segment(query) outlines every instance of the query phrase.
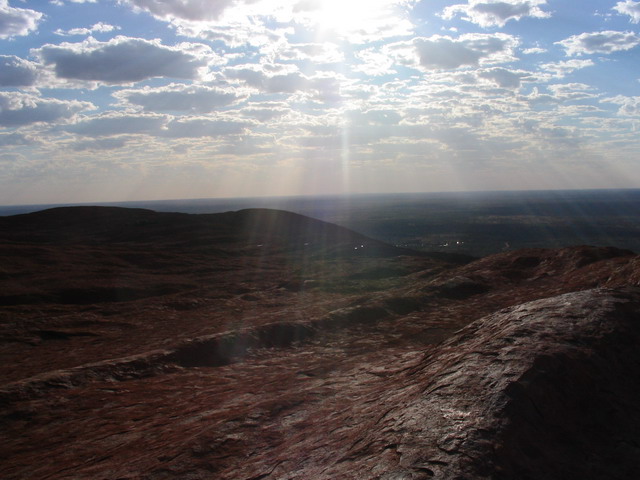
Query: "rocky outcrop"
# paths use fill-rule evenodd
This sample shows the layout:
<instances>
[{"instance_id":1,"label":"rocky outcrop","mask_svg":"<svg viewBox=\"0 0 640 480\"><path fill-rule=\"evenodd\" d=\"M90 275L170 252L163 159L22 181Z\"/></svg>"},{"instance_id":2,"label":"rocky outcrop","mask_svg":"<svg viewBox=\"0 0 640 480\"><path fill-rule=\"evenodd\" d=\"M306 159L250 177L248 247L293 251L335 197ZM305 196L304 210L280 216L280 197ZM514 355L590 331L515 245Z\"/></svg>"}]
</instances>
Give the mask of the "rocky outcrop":
<instances>
[{"instance_id":1,"label":"rocky outcrop","mask_svg":"<svg viewBox=\"0 0 640 480\"><path fill-rule=\"evenodd\" d=\"M393 408L373 435L388 439L398 453L398 466L383 478L409 479L430 477L448 479L628 479L640 476L640 443L636 434L640 428L640 406L637 401L640 389L640 290L615 291L599 289L568 294L524 304L486 317L471 324L446 341L427 357L422 365L408 375L407 395L415 397Z\"/></svg>"},{"instance_id":2,"label":"rocky outcrop","mask_svg":"<svg viewBox=\"0 0 640 480\"><path fill-rule=\"evenodd\" d=\"M138 376L132 373L51 389L48 396L5 399L2 440L10 459L0 468L3 478L166 478L376 479L380 480L423 479L547 480L637 478L640 473L640 450L636 435L640 425L640 350L640 289L595 289L543 299L502 310L471 323L444 342L422 354L411 349L380 349L377 336L355 338L359 325L349 335L337 334L303 346L282 350L275 344L235 364L214 367L202 342L185 347L175 368ZM43 450L51 461L33 463ZM201 347L202 363L192 349ZM135 358L122 368L135 368Z\"/></svg>"},{"instance_id":3,"label":"rocky outcrop","mask_svg":"<svg viewBox=\"0 0 640 480\"><path fill-rule=\"evenodd\" d=\"M467 259L408 255L406 251L369 243L349 231L284 212L257 210L205 216L89 208L51 211L0 222L0 356L0 410L1 478L240 479L351 479L588 480L639 478L640 389L640 257L626 250L588 246L507 252L467 263Z\"/></svg>"}]
</instances>

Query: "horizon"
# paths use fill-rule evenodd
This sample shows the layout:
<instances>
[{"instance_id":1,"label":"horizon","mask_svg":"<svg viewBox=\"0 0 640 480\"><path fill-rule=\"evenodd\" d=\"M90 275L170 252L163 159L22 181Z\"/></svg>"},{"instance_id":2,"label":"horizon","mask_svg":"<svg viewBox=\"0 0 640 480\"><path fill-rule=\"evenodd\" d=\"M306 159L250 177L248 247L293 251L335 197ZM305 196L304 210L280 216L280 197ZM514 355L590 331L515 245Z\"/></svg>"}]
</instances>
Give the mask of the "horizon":
<instances>
[{"instance_id":1,"label":"horizon","mask_svg":"<svg viewBox=\"0 0 640 480\"><path fill-rule=\"evenodd\" d=\"M163 2L66 0L31 2L0 0L0 205L39 205L186 199L455 192L611 189L640 187L640 142L637 137L640 117L640 0L585 0L579 7L557 0L384 0L340 2L336 0L243 0L204 4L199 0L168 0Z\"/></svg>"},{"instance_id":2,"label":"horizon","mask_svg":"<svg viewBox=\"0 0 640 480\"><path fill-rule=\"evenodd\" d=\"M0 204L0 216L29 213L51 208L82 206L111 206L127 208L143 208L160 211L182 211L178 210L166 210L162 208L175 208L182 204L183 213L202 213L197 207L209 209L214 208L211 213L217 213L226 210L213 207L218 206L232 206L236 208L278 208L298 201L306 205L306 209L311 209L321 200L338 201L385 199L425 199L432 198L447 199L474 198L488 198L494 195L502 198L507 197L547 195L557 197L574 194L608 193L612 194L640 192L640 188L588 188L584 189L565 189L505 190L454 191L353 193L341 194L260 196L232 197L186 198L176 198L170 199L164 198L118 201L103 201L39 203L29 204Z\"/></svg>"}]
</instances>

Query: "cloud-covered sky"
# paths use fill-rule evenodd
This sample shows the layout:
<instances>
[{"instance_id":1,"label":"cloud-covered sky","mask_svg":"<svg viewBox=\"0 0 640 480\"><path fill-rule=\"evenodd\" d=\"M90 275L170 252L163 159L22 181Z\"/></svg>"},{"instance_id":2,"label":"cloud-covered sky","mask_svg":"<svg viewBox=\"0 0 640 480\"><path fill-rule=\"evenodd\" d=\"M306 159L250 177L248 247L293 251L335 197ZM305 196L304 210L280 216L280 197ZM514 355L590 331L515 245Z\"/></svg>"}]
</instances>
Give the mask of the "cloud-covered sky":
<instances>
[{"instance_id":1,"label":"cloud-covered sky","mask_svg":"<svg viewBox=\"0 0 640 480\"><path fill-rule=\"evenodd\" d=\"M0 0L0 204L50 203L245 196L474 190L640 187L640 1L630 0L349 0Z\"/></svg>"}]
</instances>

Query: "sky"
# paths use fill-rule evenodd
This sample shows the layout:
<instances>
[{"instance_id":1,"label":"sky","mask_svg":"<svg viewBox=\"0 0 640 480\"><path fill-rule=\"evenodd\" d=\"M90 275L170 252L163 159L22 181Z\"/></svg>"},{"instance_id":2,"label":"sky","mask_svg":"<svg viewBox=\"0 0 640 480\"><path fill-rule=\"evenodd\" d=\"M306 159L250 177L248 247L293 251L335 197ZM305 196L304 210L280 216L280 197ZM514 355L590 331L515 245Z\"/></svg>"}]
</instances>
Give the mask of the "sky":
<instances>
[{"instance_id":1,"label":"sky","mask_svg":"<svg viewBox=\"0 0 640 480\"><path fill-rule=\"evenodd\" d=\"M409 192L640 187L640 1L561 0L0 0L0 205L195 198Z\"/></svg>"}]
</instances>

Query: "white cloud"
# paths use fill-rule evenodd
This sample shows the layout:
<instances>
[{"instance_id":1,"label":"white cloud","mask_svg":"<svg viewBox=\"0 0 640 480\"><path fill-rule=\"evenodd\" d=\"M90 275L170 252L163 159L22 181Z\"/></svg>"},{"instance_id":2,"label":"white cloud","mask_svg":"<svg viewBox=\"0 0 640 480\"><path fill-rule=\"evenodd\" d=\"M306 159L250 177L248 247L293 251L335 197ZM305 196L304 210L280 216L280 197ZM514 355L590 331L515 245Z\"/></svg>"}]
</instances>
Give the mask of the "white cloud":
<instances>
[{"instance_id":1,"label":"white cloud","mask_svg":"<svg viewBox=\"0 0 640 480\"><path fill-rule=\"evenodd\" d=\"M357 60L361 62L353 65L352 67L354 71L361 72L367 75L374 76L385 75L393 72L393 62L392 58L384 53L382 53L376 48L371 48L356 52L354 55Z\"/></svg>"},{"instance_id":2,"label":"white cloud","mask_svg":"<svg viewBox=\"0 0 640 480\"><path fill-rule=\"evenodd\" d=\"M323 38L338 38L345 39L354 44L362 44L386 38L409 35L413 33L413 25L408 19L407 11L417 2L413 0L369 0L365 2L361 1L326 0L302 2L298 0L289 0L293 6L282 12L283 18L290 16L293 22L304 25L308 30L315 32L316 37ZM304 8L299 7L304 4Z\"/></svg>"},{"instance_id":3,"label":"white cloud","mask_svg":"<svg viewBox=\"0 0 640 480\"><path fill-rule=\"evenodd\" d=\"M187 138L216 137L239 134L243 133L251 124L247 121L243 122L232 120L201 117L173 118L164 115L142 114L133 114L117 112L108 112L99 116L82 118L76 123L60 126L59 130L83 136L97 138L116 137L124 135L146 135L154 137L175 138ZM94 149L100 146L104 149L110 146L117 149L117 144L108 142L99 142L87 141L88 143L78 142L79 146Z\"/></svg>"},{"instance_id":4,"label":"white cloud","mask_svg":"<svg viewBox=\"0 0 640 480\"><path fill-rule=\"evenodd\" d=\"M34 143L34 142L21 134L15 133L5 133L0 135L0 146L8 146L29 145Z\"/></svg>"},{"instance_id":5,"label":"white cloud","mask_svg":"<svg viewBox=\"0 0 640 480\"><path fill-rule=\"evenodd\" d=\"M623 1L620 1L612 8L621 14L631 16L630 21L633 23L640 23L640 1L627 0Z\"/></svg>"},{"instance_id":6,"label":"white cloud","mask_svg":"<svg viewBox=\"0 0 640 480\"><path fill-rule=\"evenodd\" d=\"M260 103L253 103L239 110L238 113L246 117L254 119L260 122L263 122L279 118L287 114L290 110L287 104L283 102L262 102Z\"/></svg>"},{"instance_id":7,"label":"white cloud","mask_svg":"<svg viewBox=\"0 0 640 480\"><path fill-rule=\"evenodd\" d=\"M126 145L129 139L128 137L112 137L108 138L102 138L89 140L85 140L77 142L72 145L72 149L75 151L98 150L114 150L122 147Z\"/></svg>"},{"instance_id":8,"label":"white cloud","mask_svg":"<svg viewBox=\"0 0 640 480\"><path fill-rule=\"evenodd\" d=\"M230 135L243 134L249 125L249 122L243 122L228 120L201 118L192 118L185 120L174 120L168 123L163 131L159 132L161 136L175 138L220 137Z\"/></svg>"},{"instance_id":9,"label":"white cloud","mask_svg":"<svg viewBox=\"0 0 640 480\"><path fill-rule=\"evenodd\" d=\"M121 90L114 95L126 104L134 105L140 107L146 112L174 112L200 114L213 112L221 108L235 104L247 97L230 89L225 90L220 88L201 86L189 86L172 84L165 87Z\"/></svg>"},{"instance_id":10,"label":"white cloud","mask_svg":"<svg viewBox=\"0 0 640 480\"><path fill-rule=\"evenodd\" d=\"M315 64L335 63L344 61L344 53L339 49L337 45L330 43L308 43L304 44L288 44L285 49L280 49L273 53L283 60L311 61Z\"/></svg>"},{"instance_id":11,"label":"white cloud","mask_svg":"<svg viewBox=\"0 0 640 480\"><path fill-rule=\"evenodd\" d=\"M260 22L252 23L247 21L227 22L225 23L173 21L172 24L176 29L178 34L186 37L197 38L202 38L211 41L220 41L224 43L229 47L234 48L246 45L258 47L266 45L271 45L282 42L287 35L292 35L294 31L293 27L270 28Z\"/></svg>"},{"instance_id":12,"label":"white cloud","mask_svg":"<svg viewBox=\"0 0 640 480\"><path fill-rule=\"evenodd\" d=\"M550 105L557 106L566 102L571 102L575 101L593 99L599 96L594 93L594 89L588 85L581 83L568 83L566 84L552 84L547 87L549 93L540 93L538 88L534 87L532 92L526 96L518 97L522 100L527 102L531 105Z\"/></svg>"},{"instance_id":13,"label":"white cloud","mask_svg":"<svg viewBox=\"0 0 640 480\"><path fill-rule=\"evenodd\" d=\"M36 10L9 7L8 0L0 0L0 39L10 38L16 36L22 36L27 35L31 32L36 30L39 23L44 15Z\"/></svg>"},{"instance_id":14,"label":"white cloud","mask_svg":"<svg viewBox=\"0 0 640 480\"><path fill-rule=\"evenodd\" d=\"M293 93L308 88L309 83L307 78L297 72L289 73L263 77L261 86L266 93Z\"/></svg>"},{"instance_id":15,"label":"white cloud","mask_svg":"<svg viewBox=\"0 0 640 480\"><path fill-rule=\"evenodd\" d=\"M520 87L522 78L527 76L528 74L521 72L516 72L502 68L495 68L484 70L478 73L479 77L493 81L498 86L502 88L512 89L516 89Z\"/></svg>"},{"instance_id":16,"label":"white cloud","mask_svg":"<svg viewBox=\"0 0 640 480\"><path fill-rule=\"evenodd\" d=\"M38 123L52 123L57 121L71 118L80 111L93 109L95 107L91 103L76 101L65 101L47 98L43 98L37 95L17 92L0 92L0 126L9 127L16 127Z\"/></svg>"},{"instance_id":17,"label":"white cloud","mask_svg":"<svg viewBox=\"0 0 640 480\"><path fill-rule=\"evenodd\" d=\"M333 72L325 72L321 71L311 76L301 74L293 64L247 64L228 68L223 73L228 80L238 80L246 84L254 94L295 95L297 101L311 100L322 103L333 103L342 100L342 83L348 83L347 77Z\"/></svg>"},{"instance_id":18,"label":"white cloud","mask_svg":"<svg viewBox=\"0 0 640 480\"><path fill-rule=\"evenodd\" d=\"M38 68L36 64L15 56L0 55L0 86L8 87L27 86L31 86L35 84L38 77Z\"/></svg>"},{"instance_id":19,"label":"white cloud","mask_svg":"<svg viewBox=\"0 0 640 480\"><path fill-rule=\"evenodd\" d=\"M80 119L78 122L60 127L64 131L92 137L103 137L127 134L155 134L163 127L166 121L166 117L157 115L141 115L123 114L110 112L99 116Z\"/></svg>"},{"instance_id":20,"label":"white cloud","mask_svg":"<svg viewBox=\"0 0 640 480\"><path fill-rule=\"evenodd\" d=\"M408 42L402 42L389 45L387 49L390 55L395 56L397 61L408 66L415 66L416 63L424 68L431 70L444 69L454 69L462 67L475 67L480 65L502 63L513 60L513 49L517 46L518 42L516 38L502 33L494 34L466 34L456 38L445 36L436 35L426 38L416 38L413 42L413 49L408 49Z\"/></svg>"},{"instance_id":21,"label":"white cloud","mask_svg":"<svg viewBox=\"0 0 640 480\"><path fill-rule=\"evenodd\" d=\"M534 47L530 48L522 50L522 53L527 54L540 54L545 53L548 51L546 49L539 47Z\"/></svg>"},{"instance_id":22,"label":"white cloud","mask_svg":"<svg viewBox=\"0 0 640 480\"><path fill-rule=\"evenodd\" d=\"M118 36L106 42L100 42L90 37L81 43L64 43L57 45L48 44L31 52L40 58L45 65L52 65L55 75L59 79L114 84L128 84L156 77L195 79L201 76L209 64L223 62L207 45L187 43L172 46L163 45L157 40L151 41L143 39Z\"/></svg>"},{"instance_id":23,"label":"white cloud","mask_svg":"<svg viewBox=\"0 0 640 480\"><path fill-rule=\"evenodd\" d=\"M571 100L578 100L590 98L597 96L591 93L594 89L587 84L579 83L569 83L567 84L552 84L547 87L557 99L564 101Z\"/></svg>"},{"instance_id":24,"label":"white cloud","mask_svg":"<svg viewBox=\"0 0 640 480\"><path fill-rule=\"evenodd\" d=\"M601 101L608 103L612 103L620 106L618 114L622 116L640 116L640 97L637 96L633 97L620 95L613 97L604 99Z\"/></svg>"},{"instance_id":25,"label":"white cloud","mask_svg":"<svg viewBox=\"0 0 640 480\"><path fill-rule=\"evenodd\" d=\"M519 97L519 100L526 102L533 106L535 105L552 104L556 104L560 102L560 100L554 96L550 94L546 93L540 93L539 88L535 86L530 94Z\"/></svg>"},{"instance_id":26,"label":"white cloud","mask_svg":"<svg viewBox=\"0 0 640 480\"><path fill-rule=\"evenodd\" d=\"M67 0L68 3L74 3L78 4L89 3L97 3L98 0ZM62 0L51 0L51 3L55 5L60 6L65 5L65 2Z\"/></svg>"},{"instance_id":27,"label":"white cloud","mask_svg":"<svg viewBox=\"0 0 640 480\"><path fill-rule=\"evenodd\" d=\"M218 20L224 11L237 3L236 0L218 0L214 1L206 0L118 0L122 3L131 5L135 9L139 11L145 11L157 18L162 20L169 21L180 19L195 21L213 21Z\"/></svg>"},{"instance_id":28,"label":"white cloud","mask_svg":"<svg viewBox=\"0 0 640 480\"><path fill-rule=\"evenodd\" d=\"M600 32L584 33L570 37L557 43L565 48L568 55L578 55L600 53L606 54L618 51L628 50L635 47L640 44L640 36L633 32L605 31Z\"/></svg>"},{"instance_id":29,"label":"white cloud","mask_svg":"<svg viewBox=\"0 0 640 480\"><path fill-rule=\"evenodd\" d=\"M572 60L550 63L541 64L541 68L546 71L551 73L554 76L560 78L565 76L571 73L576 70L588 67L595 65L593 61L589 59L585 60L572 59Z\"/></svg>"},{"instance_id":30,"label":"white cloud","mask_svg":"<svg viewBox=\"0 0 640 480\"><path fill-rule=\"evenodd\" d=\"M122 4L130 5L135 11L149 13L157 19L171 23L180 33L210 39L218 39L235 46L247 43L254 45L266 45L273 34L282 37L282 27L273 26L273 21L280 25L289 23L301 26L317 38L342 38L356 44L394 36L411 34L413 26L405 13L417 0L370 0L365 4L361 2L336 0L307 1L293 0L220 0L213 2L205 0L118 0ZM293 34L292 28L287 33Z\"/></svg>"},{"instance_id":31,"label":"white cloud","mask_svg":"<svg viewBox=\"0 0 640 480\"><path fill-rule=\"evenodd\" d=\"M63 36L84 35L89 35L93 33L107 33L115 30L119 30L121 28L116 26L99 22L88 28L76 28L68 30L57 29L53 33L57 35Z\"/></svg>"},{"instance_id":32,"label":"white cloud","mask_svg":"<svg viewBox=\"0 0 640 480\"><path fill-rule=\"evenodd\" d=\"M450 19L461 13L464 20L477 24L483 27L503 27L509 20L519 20L525 17L544 18L550 17L549 13L542 10L540 7L546 5L546 0L506 0L500 1L492 0L488 1L476 0L469 0L468 4L459 4L451 6L445 8L442 15L443 19Z\"/></svg>"}]
</instances>

